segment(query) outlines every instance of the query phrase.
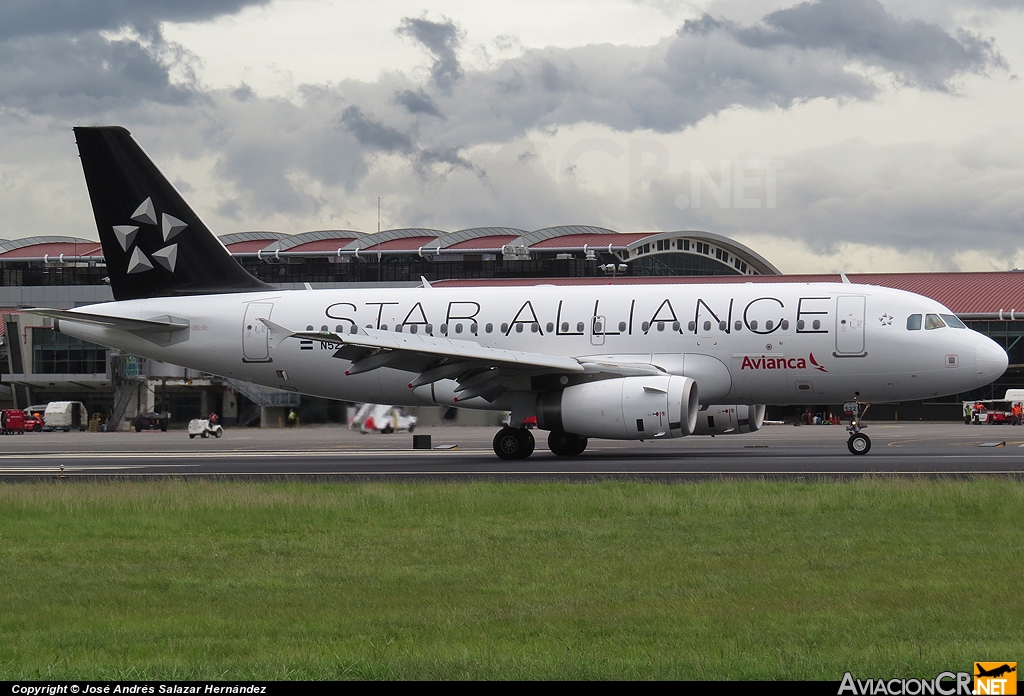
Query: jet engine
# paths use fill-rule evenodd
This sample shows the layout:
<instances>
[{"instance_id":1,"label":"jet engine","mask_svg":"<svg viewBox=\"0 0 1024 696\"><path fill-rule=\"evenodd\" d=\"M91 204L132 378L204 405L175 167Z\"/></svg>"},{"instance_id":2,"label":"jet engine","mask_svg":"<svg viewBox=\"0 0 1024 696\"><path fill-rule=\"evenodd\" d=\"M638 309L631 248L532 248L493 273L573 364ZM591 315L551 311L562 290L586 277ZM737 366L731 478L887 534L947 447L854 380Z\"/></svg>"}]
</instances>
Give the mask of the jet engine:
<instances>
[{"instance_id":1,"label":"jet engine","mask_svg":"<svg viewBox=\"0 0 1024 696\"><path fill-rule=\"evenodd\" d=\"M749 433L759 430L763 424L765 412L765 405L709 405L701 408L697 417L696 428L693 434L698 435L715 435Z\"/></svg>"},{"instance_id":2,"label":"jet engine","mask_svg":"<svg viewBox=\"0 0 1024 696\"><path fill-rule=\"evenodd\" d=\"M658 437L673 438L692 434L695 428L698 410L698 391L696 382L691 378L673 375L623 377L574 385L558 391L543 393L538 397L537 412L538 426L543 429L570 433L584 437L631 440L638 440Z\"/></svg>"}]
</instances>

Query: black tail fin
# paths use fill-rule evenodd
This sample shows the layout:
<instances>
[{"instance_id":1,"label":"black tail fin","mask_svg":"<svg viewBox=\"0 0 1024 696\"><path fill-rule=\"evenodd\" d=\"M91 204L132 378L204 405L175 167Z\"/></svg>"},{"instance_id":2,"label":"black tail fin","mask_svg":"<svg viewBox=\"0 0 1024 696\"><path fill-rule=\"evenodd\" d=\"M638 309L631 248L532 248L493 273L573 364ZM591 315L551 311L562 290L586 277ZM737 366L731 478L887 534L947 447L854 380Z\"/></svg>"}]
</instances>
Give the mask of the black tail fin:
<instances>
[{"instance_id":1,"label":"black tail fin","mask_svg":"<svg viewBox=\"0 0 1024 696\"><path fill-rule=\"evenodd\" d=\"M77 127L74 129L113 292L116 300L263 290L272 289L244 270L187 204L126 129L119 127Z\"/></svg>"}]
</instances>

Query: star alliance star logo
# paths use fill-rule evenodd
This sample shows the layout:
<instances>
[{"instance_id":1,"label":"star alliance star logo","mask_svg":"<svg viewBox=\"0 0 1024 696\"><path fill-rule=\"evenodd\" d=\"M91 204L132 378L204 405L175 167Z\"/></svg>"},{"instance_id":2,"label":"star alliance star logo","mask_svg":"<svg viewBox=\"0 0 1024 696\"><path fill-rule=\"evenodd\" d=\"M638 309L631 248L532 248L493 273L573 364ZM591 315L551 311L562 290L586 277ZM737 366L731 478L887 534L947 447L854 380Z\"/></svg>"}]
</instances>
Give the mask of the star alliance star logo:
<instances>
[{"instance_id":1,"label":"star alliance star logo","mask_svg":"<svg viewBox=\"0 0 1024 696\"><path fill-rule=\"evenodd\" d=\"M879 317L880 326L891 326L893 321L894 317L886 313Z\"/></svg>"},{"instance_id":2,"label":"star alliance star logo","mask_svg":"<svg viewBox=\"0 0 1024 696\"><path fill-rule=\"evenodd\" d=\"M137 245L132 249L128 264L127 275L153 270L154 262L171 272L175 272L177 253L177 243L163 247L148 256ZM151 198L147 197L138 207L131 217L131 221L144 225L157 225L157 215ZM160 217L163 242L168 242L187 228L187 224L175 217L164 213ZM136 225L119 225L112 228L118 242L124 251L128 252L136 240L140 228Z\"/></svg>"}]
</instances>

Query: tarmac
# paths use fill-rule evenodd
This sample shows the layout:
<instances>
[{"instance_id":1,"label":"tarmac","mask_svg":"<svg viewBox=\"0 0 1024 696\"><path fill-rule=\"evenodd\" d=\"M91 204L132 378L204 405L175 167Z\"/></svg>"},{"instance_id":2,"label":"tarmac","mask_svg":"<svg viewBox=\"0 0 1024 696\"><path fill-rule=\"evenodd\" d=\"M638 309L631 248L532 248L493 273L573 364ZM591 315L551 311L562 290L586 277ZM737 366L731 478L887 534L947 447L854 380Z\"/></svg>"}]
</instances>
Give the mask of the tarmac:
<instances>
[{"instance_id":1,"label":"tarmac","mask_svg":"<svg viewBox=\"0 0 1024 696\"><path fill-rule=\"evenodd\" d=\"M414 450L412 434L362 434L342 426L303 426L292 429L226 428L222 439L190 439L186 430L103 433L53 432L0 437L0 480L138 478L152 477L349 480L384 479L409 480L594 480L617 479L676 481L722 478L830 479L869 476L926 476L931 477L1024 476L1024 427L977 425L968 426L958 422L928 423L876 422L864 430L873 439L870 453L859 456L850 454L845 444L848 436L843 426L766 425L757 433L638 442L592 440L584 455L559 458L546 449L546 431L534 431L538 448L528 460L511 461L499 460L490 447L497 428L445 427L417 429L415 435L431 435L432 450Z\"/></svg>"}]
</instances>

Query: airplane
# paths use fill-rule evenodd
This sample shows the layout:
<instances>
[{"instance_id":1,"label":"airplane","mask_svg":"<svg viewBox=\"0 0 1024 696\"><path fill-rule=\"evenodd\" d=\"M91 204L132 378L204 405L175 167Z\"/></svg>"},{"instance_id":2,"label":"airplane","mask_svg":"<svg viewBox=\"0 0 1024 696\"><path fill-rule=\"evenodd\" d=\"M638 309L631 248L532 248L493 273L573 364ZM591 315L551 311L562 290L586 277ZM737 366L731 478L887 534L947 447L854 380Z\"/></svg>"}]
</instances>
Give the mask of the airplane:
<instances>
[{"instance_id":1,"label":"airplane","mask_svg":"<svg viewBox=\"0 0 1024 696\"><path fill-rule=\"evenodd\" d=\"M413 406L442 406L510 412L509 424L495 435L492 449L503 459L529 458L537 443L523 422L536 420L555 456L581 455L591 438L642 440L756 432L763 424L766 404L853 403L848 449L865 455L872 445L859 419L861 403L922 399L969 391L997 379L1007 368L1007 353L990 338L967 328L949 309L926 297L893 289L849 283L691 284L445 288L424 283L413 288L279 290L253 277L238 264L125 128L115 126L74 129L115 301L67 310L36 309L62 333L140 356L266 386L341 400Z\"/></svg>"},{"instance_id":2,"label":"airplane","mask_svg":"<svg viewBox=\"0 0 1024 696\"><path fill-rule=\"evenodd\" d=\"M997 678L1009 673L1016 671L1016 666L1012 667L1007 663L989 670L982 668L979 663L975 663L977 671L976 677L993 677Z\"/></svg>"}]
</instances>

